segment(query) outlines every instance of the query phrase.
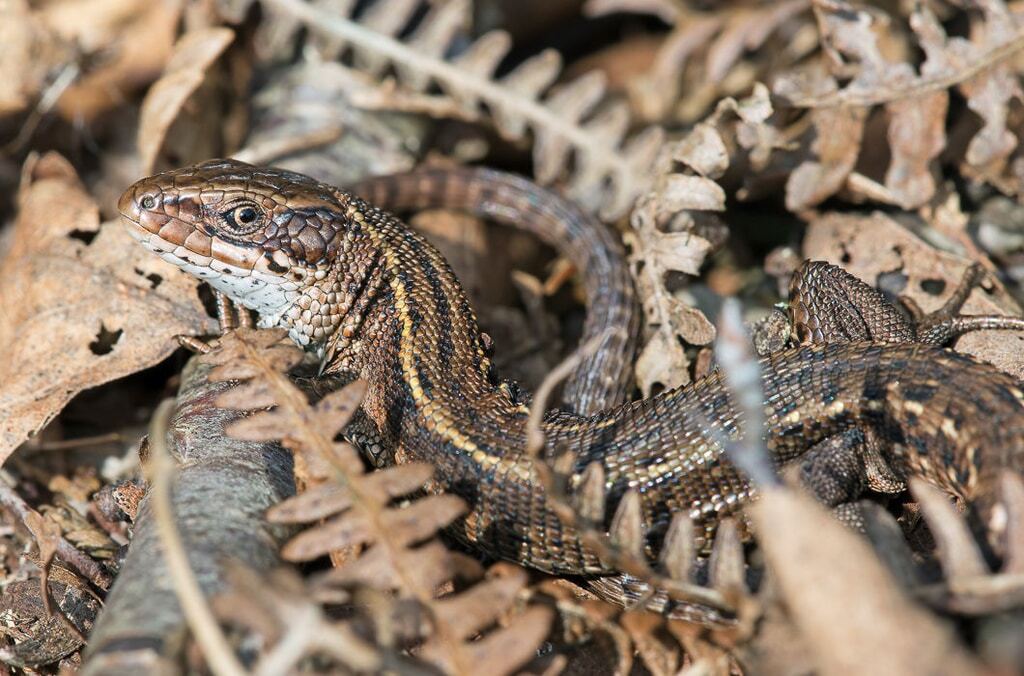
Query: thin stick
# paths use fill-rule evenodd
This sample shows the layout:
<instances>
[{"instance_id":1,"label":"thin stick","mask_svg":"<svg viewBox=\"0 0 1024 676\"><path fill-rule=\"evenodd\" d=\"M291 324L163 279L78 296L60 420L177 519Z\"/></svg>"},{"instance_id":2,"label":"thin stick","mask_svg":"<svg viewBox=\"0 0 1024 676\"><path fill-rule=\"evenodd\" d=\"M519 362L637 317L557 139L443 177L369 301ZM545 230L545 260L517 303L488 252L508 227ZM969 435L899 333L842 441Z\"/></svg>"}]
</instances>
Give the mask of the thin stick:
<instances>
[{"instance_id":1,"label":"thin stick","mask_svg":"<svg viewBox=\"0 0 1024 676\"><path fill-rule=\"evenodd\" d=\"M58 536L56 542L56 553L61 560L67 563L88 579L100 589L107 590L112 582L111 577L92 559L80 551L61 536ZM21 520L28 527L26 521L32 513L38 515L6 481L0 480L0 504L7 508Z\"/></svg>"},{"instance_id":2,"label":"thin stick","mask_svg":"<svg viewBox=\"0 0 1024 676\"><path fill-rule=\"evenodd\" d=\"M551 370L537 389L530 406L526 432L527 443L526 450L527 457L536 457L545 444L545 438L541 428L541 423L551 395L557 385L568 377L577 366L585 359L591 356L610 338L622 330L609 328L580 346Z\"/></svg>"},{"instance_id":3,"label":"thin stick","mask_svg":"<svg viewBox=\"0 0 1024 676\"><path fill-rule=\"evenodd\" d=\"M171 489L175 468L167 450L166 437L174 401L168 398L160 404L153 417L149 434L151 478L152 484L151 503L159 537L168 566L169 575L191 632L204 655L211 671L219 676L246 676L247 672L237 658L213 615L191 566L175 522L171 500Z\"/></svg>"}]
</instances>

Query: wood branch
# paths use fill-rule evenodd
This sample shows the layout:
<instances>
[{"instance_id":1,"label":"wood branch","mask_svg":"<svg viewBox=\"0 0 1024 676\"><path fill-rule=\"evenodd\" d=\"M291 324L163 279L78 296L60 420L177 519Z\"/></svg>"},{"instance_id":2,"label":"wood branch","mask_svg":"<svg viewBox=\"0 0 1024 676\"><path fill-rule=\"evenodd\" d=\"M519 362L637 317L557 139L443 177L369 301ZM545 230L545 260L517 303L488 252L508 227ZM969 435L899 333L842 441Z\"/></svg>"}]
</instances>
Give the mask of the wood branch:
<instances>
[{"instance_id":1,"label":"wood branch","mask_svg":"<svg viewBox=\"0 0 1024 676\"><path fill-rule=\"evenodd\" d=\"M211 367L203 357L194 357L186 367L167 443L179 470L172 498L177 525L187 549L190 564L208 598L223 588L225 577L224 561L238 558L257 570L268 570L279 563L278 548L292 529L264 521L265 509L294 492L291 455L276 442L239 441L224 434L224 425L245 417L244 413L213 407L215 397L236 387L234 383L206 381ZM164 557L149 495L142 501L130 550L90 639L82 674L116 673L127 668L152 669L161 664L175 670L185 644L186 624L168 572L168 564Z\"/></svg>"}]
</instances>

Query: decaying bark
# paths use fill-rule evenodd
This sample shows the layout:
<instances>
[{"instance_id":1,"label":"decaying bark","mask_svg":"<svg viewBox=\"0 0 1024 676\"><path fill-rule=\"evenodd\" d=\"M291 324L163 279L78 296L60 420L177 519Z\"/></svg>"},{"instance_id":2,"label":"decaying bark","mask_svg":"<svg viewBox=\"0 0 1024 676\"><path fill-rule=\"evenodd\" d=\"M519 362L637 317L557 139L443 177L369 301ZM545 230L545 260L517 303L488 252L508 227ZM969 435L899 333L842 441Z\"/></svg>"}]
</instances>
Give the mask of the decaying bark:
<instances>
[{"instance_id":1,"label":"decaying bark","mask_svg":"<svg viewBox=\"0 0 1024 676\"><path fill-rule=\"evenodd\" d=\"M224 426L248 414L219 408L213 404L218 396L236 385L232 382L209 383L206 377L211 367L194 357L185 369L168 435L168 447L178 468L172 500L176 522L193 569L207 597L223 588L224 561L237 558L256 570L265 571L277 564L279 545L290 530L264 521L264 510L294 492L291 455L277 443L240 441L224 435ZM186 633L185 622L169 577L149 496L142 501L130 550L90 639L82 674L102 674L127 672L176 673Z\"/></svg>"}]
</instances>

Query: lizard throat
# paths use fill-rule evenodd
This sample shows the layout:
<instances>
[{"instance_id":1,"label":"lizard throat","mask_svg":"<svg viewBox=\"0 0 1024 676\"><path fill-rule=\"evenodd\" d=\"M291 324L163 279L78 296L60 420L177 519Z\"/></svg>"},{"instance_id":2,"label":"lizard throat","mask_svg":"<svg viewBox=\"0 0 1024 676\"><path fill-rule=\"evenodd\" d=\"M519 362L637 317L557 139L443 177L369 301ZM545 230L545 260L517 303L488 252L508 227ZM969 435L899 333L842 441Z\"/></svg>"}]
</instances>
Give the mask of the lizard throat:
<instances>
[{"instance_id":1,"label":"lizard throat","mask_svg":"<svg viewBox=\"0 0 1024 676\"><path fill-rule=\"evenodd\" d=\"M231 264L190 250L184 246L171 243L132 222L128 230L132 237L161 258L191 275L206 281L216 290L224 294L234 302L259 314L259 327L283 326L290 329L282 319L284 315L300 296L301 282L286 278L276 273L260 270L257 265L252 269ZM303 345L308 344L308 338L302 340L299 335L292 335L293 339Z\"/></svg>"}]
</instances>

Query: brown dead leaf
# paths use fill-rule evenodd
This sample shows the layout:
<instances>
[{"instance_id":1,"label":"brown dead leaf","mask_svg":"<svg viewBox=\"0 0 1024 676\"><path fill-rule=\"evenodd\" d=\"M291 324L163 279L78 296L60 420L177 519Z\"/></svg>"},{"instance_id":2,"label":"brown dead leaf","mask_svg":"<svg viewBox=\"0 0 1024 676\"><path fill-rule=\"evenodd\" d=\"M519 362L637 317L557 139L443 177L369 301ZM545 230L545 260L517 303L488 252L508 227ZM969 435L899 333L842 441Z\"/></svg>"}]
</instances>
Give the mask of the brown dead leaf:
<instances>
[{"instance_id":1,"label":"brown dead leaf","mask_svg":"<svg viewBox=\"0 0 1024 676\"><path fill-rule=\"evenodd\" d=\"M30 8L27 0L8 0L0 9L1 16L0 25L0 116L23 110L43 90L50 70L71 60L70 46L58 38Z\"/></svg>"},{"instance_id":2,"label":"brown dead leaf","mask_svg":"<svg viewBox=\"0 0 1024 676\"><path fill-rule=\"evenodd\" d=\"M1007 159L1017 146L1019 136L1007 129L1009 106L1013 99L1024 102L1024 93L1021 89L1019 71L1012 62L1004 61L995 67L985 70L960 85L960 90L968 99L968 107L984 120L983 128L975 135L968 146L965 160L974 174L993 179L1002 171ZM966 62L982 60L986 52L998 50L1006 46L1020 45L1024 38L1024 18L1012 12L1001 2L979 2L985 18L972 24L970 48L965 45L961 55L966 55Z\"/></svg>"},{"instance_id":3,"label":"brown dead leaf","mask_svg":"<svg viewBox=\"0 0 1024 676\"><path fill-rule=\"evenodd\" d=\"M0 348L6 357L0 363L0 409L5 413L0 429L0 463L18 445L49 422L76 393L152 365L168 356L177 346L172 336L183 333L203 333L214 329L195 292L195 283L135 244L117 221L100 224L98 207L83 188L72 166L59 155L52 153L28 162L18 199L19 209L10 247L0 267L6 272L0 285L0 308L5 318L0 324Z\"/></svg>"},{"instance_id":4,"label":"brown dead leaf","mask_svg":"<svg viewBox=\"0 0 1024 676\"><path fill-rule=\"evenodd\" d=\"M57 104L57 109L65 119L77 123L88 123L113 107L124 103L127 94L139 88L157 76L170 54L183 4L180 0L162 0L155 2L140 0L78 0L51 5L47 20L53 29L96 49L104 58L97 60L99 65L84 75L64 92Z\"/></svg>"},{"instance_id":5,"label":"brown dead leaf","mask_svg":"<svg viewBox=\"0 0 1024 676\"><path fill-rule=\"evenodd\" d=\"M183 105L202 83L207 71L234 39L234 30L218 27L193 31L185 35L176 43L163 75L150 89L142 103L137 143L142 162L142 173L148 174L152 172L158 152L163 144L169 128L177 117Z\"/></svg>"},{"instance_id":6,"label":"brown dead leaf","mask_svg":"<svg viewBox=\"0 0 1024 676\"><path fill-rule=\"evenodd\" d=\"M903 283L894 291L912 298L926 313L938 309L956 286L970 261L966 258L936 249L898 222L880 213L867 216L831 213L819 217L810 224L803 245L803 253L806 258L828 261L841 266L855 276L873 286L894 276ZM1003 331L986 331L967 334L957 342L957 349L990 362L1018 377L1024 377L1024 335ZM1005 314L1020 316L1021 309L1000 284L991 294L977 288L962 309L965 314Z\"/></svg>"},{"instance_id":7,"label":"brown dead leaf","mask_svg":"<svg viewBox=\"0 0 1024 676\"><path fill-rule=\"evenodd\" d=\"M889 673L977 674L980 668L947 626L911 600L861 536L844 526L808 496L768 486L749 509L774 581L779 587L794 623L798 626L815 659L817 670L824 674Z\"/></svg>"},{"instance_id":8,"label":"brown dead leaf","mask_svg":"<svg viewBox=\"0 0 1024 676\"><path fill-rule=\"evenodd\" d=\"M911 209L927 203L935 193L935 181L932 170L932 162L946 146L945 126L949 95L944 90L917 97L898 100L887 105L890 120L888 135L892 156L885 178L885 185L903 208Z\"/></svg>"},{"instance_id":9,"label":"brown dead leaf","mask_svg":"<svg viewBox=\"0 0 1024 676\"><path fill-rule=\"evenodd\" d=\"M816 134L812 147L815 157L804 162L793 171L786 184L786 207L791 211L797 212L820 203L833 194L843 185L857 161L867 113L866 109L852 108L821 108L811 112Z\"/></svg>"}]
</instances>

